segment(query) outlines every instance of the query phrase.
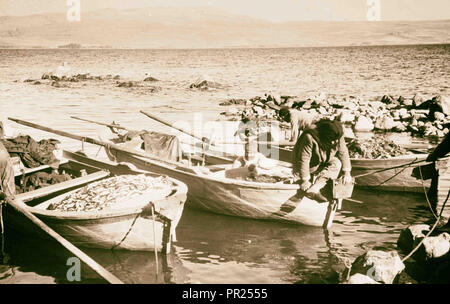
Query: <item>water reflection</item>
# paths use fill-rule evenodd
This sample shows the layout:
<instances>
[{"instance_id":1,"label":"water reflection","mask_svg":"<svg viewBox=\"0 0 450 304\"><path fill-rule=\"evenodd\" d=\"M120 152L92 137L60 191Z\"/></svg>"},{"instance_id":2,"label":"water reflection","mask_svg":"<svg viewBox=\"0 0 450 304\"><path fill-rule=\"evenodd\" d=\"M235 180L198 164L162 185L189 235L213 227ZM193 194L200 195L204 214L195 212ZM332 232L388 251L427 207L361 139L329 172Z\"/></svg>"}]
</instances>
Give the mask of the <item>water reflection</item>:
<instances>
[{"instance_id":1,"label":"water reflection","mask_svg":"<svg viewBox=\"0 0 450 304\"><path fill-rule=\"evenodd\" d=\"M186 208L177 230L178 242L174 244L172 252L166 256L159 254L157 264L153 252L114 251L93 249L82 249L104 267L126 283L157 283L161 284L206 283L338 283L338 273L345 269L341 260L348 258L352 261L366 250L374 247L379 249L394 250L400 230L408 225L425 222L431 218L422 194L414 194L375 192L356 189L352 198L359 200L364 204L344 201L343 208L336 216L334 225L329 231L313 227L301 226L270 221L260 221L214 214ZM10 258L9 264L0 266L0 283L32 282L49 283L69 283L66 278L68 253L57 244L20 235L7 235L6 250ZM82 272L82 283L105 283L91 270L84 265Z\"/></svg>"}]
</instances>

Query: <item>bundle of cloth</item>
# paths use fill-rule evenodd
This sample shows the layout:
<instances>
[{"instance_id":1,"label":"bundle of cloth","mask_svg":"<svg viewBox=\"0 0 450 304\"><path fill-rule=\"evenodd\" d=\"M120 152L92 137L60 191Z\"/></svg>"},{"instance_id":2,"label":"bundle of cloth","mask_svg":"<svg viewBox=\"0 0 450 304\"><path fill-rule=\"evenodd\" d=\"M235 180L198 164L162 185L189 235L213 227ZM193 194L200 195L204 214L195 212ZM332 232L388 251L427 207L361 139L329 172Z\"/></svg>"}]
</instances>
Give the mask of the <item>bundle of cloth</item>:
<instances>
[{"instance_id":1,"label":"bundle of cloth","mask_svg":"<svg viewBox=\"0 0 450 304\"><path fill-rule=\"evenodd\" d=\"M113 133L117 134L117 138L110 140L115 143L123 143L126 147L134 149L139 148L154 156L165 160L176 161L180 161L182 157L182 152L180 140L177 136L162 133L143 130L144 131L129 131L125 133L121 133L113 129Z\"/></svg>"},{"instance_id":2,"label":"bundle of cloth","mask_svg":"<svg viewBox=\"0 0 450 304\"><path fill-rule=\"evenodd\" d=\"M61 142L55 139L44 139L38 142L37 143L34 139L27 135L22 135L14 138L1 139L1 141L11 157L18 156L26 167L33 168L43 165L48 165L56 170L59 166L60 161L53 153Z\"/></svg>"}]
</instances>

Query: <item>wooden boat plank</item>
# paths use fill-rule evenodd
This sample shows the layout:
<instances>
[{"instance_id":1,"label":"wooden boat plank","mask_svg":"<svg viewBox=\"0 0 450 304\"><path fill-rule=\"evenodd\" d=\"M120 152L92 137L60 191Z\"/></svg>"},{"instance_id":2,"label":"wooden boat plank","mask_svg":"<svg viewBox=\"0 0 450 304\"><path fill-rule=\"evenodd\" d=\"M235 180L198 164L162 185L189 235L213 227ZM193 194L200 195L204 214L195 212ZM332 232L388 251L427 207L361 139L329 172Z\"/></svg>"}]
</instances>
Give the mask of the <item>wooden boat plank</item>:
<instances>
[{"instance_id":1,"label":"wooden boat plank","mask_svg":"<svg viewBox=\"0 0 450 304\"><path fill-rule=\"evenodd\" d=\"M123 164L114 164L101 161L68 151L64 151L64 155L69 161L69 168L76 170L85 169L89 172L94 172L76 179L17 195L15 200L21 202L24 208L42 220L59 233L75 244L83 247L102 248L111 249L118 245L117 249L138 250L160 250L170 251L170 242L176 239L175 229L181 217L186 199L187 185L177 180L171 179L173 185L171 190L164 193L150 193L138 204L130 204L129 208L125 206L120 208L95 212L64 212L42 209L50 201L42 202L34 208L23 203L50 194L62 193L53 199L60 199L69 193L65 190L75 189L79 186L105 178L113 174L144 174L157 177L161 175L142 170L138 170ZM14 230L35 234L35 229L26 225L22 215L13 212L7 212L8 222ZM148 204L149 200L155 204L155 212L162 215L154 221L146 215L141 215L142 207ZM122 241L135 219L136 221L126 239ZM152 233L155 226L156 232ZM156 236L156 244L153 237ZM165 224L170 221L170 225Z\"/></svg>"},{"instance_id":2,"label":"wooden boat plank","mask_svg":"<svg viewBox=\"0 0 450 304\"><path fill-rule=\"evenodd\" d=\"M50 166L48 165L42 165L37 167L31 168L24 168L22 172L15 172L15 177L22 176L23 174L27 175L28 174L34 173L36 172L45 170L50 168ZM68 163L68 159L64 159L60 161L60 165L62 165Z\"/></svg>"},{"instance_id":3,"label":"wooden boat plank","mask_svg":"<svg viewBox=\"0 0 450 304\"><path fill-rule=\"evenodd\" d=\"M42 188L16 195L16 198L25 202L57 192L63 190L78 186L94 181L104 178L110 175L110 172L106 171L100 171L91 174L67 181L52 185Z\"/></svg>"},{"instance_id":4,"label":"wooden boat plank","mask_svg":"<svg viewBox=\"0 0 450 304\"><path fill-rule=\"evenodd\" d=\"M119 161L130 162L139 168L170 176L186 183L189 189L188 198L191 207L203 209L214 213L258 219L264 219L279 220L314 226L331 226L329 221L334 213L329 211L330 203L318 204L319 203L310 204L304 201L290 212L283 213L282 207L297 193L298 185L261 183L217 177L212 174L199 174L196 167L183 167L173 168L139 156L132 155L124 151L120 151L113 148L108 153L114 153L113 157Z\"/></svg>"}]
</instances>

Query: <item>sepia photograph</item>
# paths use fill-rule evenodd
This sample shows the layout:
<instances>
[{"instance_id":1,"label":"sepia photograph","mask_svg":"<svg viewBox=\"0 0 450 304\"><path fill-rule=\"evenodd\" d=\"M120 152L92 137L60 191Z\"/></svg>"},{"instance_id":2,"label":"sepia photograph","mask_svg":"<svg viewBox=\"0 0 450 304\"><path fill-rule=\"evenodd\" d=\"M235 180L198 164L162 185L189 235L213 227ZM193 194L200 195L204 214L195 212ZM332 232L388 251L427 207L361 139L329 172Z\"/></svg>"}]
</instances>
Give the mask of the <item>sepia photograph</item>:
<instances>
[{"instance_id":1,"label":"sepia photograph","mask_svg":"<svg viewBox=\"0 0 450 304\"><path fill-rule=\"evenodd\" d=\"M105 284L148 285L155 294L163 293L174 303L222 302L276 302L283 284L295 291L295 286L382 284L407 285L450 284L450 0L0 0L0 285L78 285Z\"/></svg>"}]
</instances>

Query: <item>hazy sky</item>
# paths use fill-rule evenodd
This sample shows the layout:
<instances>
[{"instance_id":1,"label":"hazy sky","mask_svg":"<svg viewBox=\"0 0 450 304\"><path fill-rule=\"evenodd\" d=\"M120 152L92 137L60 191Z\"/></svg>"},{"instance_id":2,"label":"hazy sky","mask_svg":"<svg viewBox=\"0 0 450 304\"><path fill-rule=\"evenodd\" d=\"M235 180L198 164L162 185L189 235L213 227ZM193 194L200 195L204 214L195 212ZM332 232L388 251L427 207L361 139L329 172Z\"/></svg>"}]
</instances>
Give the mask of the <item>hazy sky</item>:
<instances>
[{"instance_id":1,"label":"hazy sky","mask_svg":"<svg viewBox=\"0 0 450 304\"><path fill-rule=\"evenodd\" d=\"M367 2L378 0L80 0L82 9L86 11L104 8L134 8L154 6L200 6L208 5L226 10L230 12L273 21L329 20L348 20L353 21L366 20ZM381 20L425 20L450 19L450 0L379 0L381 5ZM26 15L47 12L65 12L67 8L66 0L0 0L0 15Z\"/></svg>"}]
</instances>

